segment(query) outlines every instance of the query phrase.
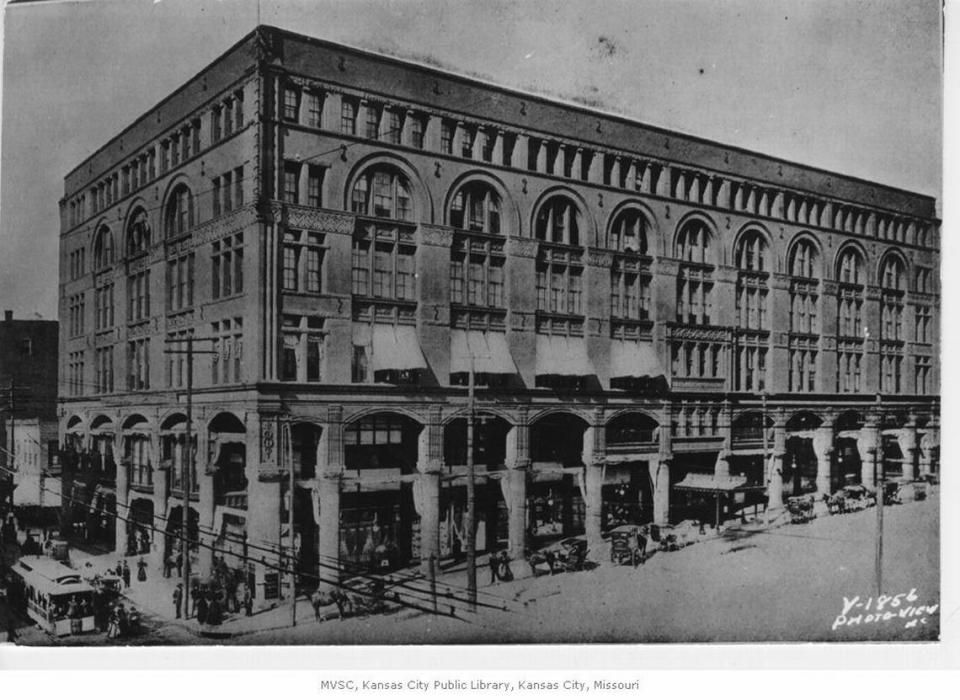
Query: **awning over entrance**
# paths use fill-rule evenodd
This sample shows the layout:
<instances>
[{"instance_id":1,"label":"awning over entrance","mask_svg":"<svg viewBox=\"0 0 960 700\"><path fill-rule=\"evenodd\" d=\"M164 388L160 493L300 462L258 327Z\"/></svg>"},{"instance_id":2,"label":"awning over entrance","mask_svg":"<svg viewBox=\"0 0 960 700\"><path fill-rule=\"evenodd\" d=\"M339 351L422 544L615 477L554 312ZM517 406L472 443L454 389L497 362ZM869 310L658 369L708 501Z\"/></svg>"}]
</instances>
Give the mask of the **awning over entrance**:
<instances>
[{"instance_id":1,"label":"awning over entrance","mask_svg":"<svg viewBox=\"0 0 960 700\"><path fill-rule=\"evenodd\" d=\"M667 375L651 343L626 341L619 340L612 342L610 360L610 379L667 379Z\"/></svg>"},{"instance_id":2,"label":"awning over entrance","mask_svg":"<svg viewBox=\"0 0 960 700\"><path fill-rule=\"evenodd\" d=\"M587 355L585 339L575 337L542 335L537 334L535 372L537 376L563 376L586 377L596 374Z\"/></svg>"},{"instance_id":3,"label":"awning over entrance","mask_svg":"<svg viewBox=\"0 0 960 700\"><path fill-rule=\"evenodd\" d=\"M474 372L479 373L516 375L518 371L508 348L505 334L492 332L470 331L455 329L451 331L451 373L468 373L470 369L470 357L474 359Z\"/></svg>"},{"instance_id":4,"label":"awning over entrance","mask_svg":"<svg viewBox=\"0 0 960 700\"><path fill-rule=\"evenodd\" d=\"M397 326L382 324L374 324L371 332L372 358L373 371L401 371L421 369L427 369L427 364L419 344L415 327L411 326Z\"/></svg>"},{"instance_id":5,"label":"awning over entrance","mask_svg":"<svg viewBox=\"0 0 960 700\"><path fill-rule=\"evenodd\" d=\"M740 476L718 476L711 474L688 473L683 480L675 485L676 489L713 493L718 492L728 492L763 487L748 487L746 477Z\"/></svg>"}]
</instances>

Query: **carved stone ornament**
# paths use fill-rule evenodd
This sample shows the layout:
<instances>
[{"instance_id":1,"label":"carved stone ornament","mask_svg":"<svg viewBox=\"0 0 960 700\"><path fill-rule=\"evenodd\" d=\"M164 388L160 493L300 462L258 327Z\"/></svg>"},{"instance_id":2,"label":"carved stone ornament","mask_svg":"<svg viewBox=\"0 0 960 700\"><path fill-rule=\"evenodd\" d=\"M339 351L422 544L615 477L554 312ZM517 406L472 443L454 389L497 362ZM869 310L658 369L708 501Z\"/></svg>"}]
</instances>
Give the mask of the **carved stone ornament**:
<instances>
[{"instance_id":1,"label":"carved stone ornament","mask_svg":"<svg viewBox=\"0 0 960 700\"><path fill-rule=\"evenodd\" d=\"M303 207L288 206L288 223L292 228L312 230L322 232L350 235L354 228L355 216L334 212Z\"/></svg>"},{"instance_id":2,"label":"carved stone ornament","mask_svg":"<svg viewBox=\"0 0 960 700\"><path fill-rule=\"evenodd\" d=\"M262 428L262 453L264 461L273 461L273 451L275 444L275 439L273 421L268 419L264 419L261 424Z\"/></svg>"},{"instance_id":3,"label":"carved stone ornament","mask_svg":"<svg viewBox=\"0 0 960 700\"><path fill-rule=\"evenodd\" d=\"M595 249L589 249L586 258L587 265L609 268L613 265L613 257L612 253L603 250Z\"/></svg>"},{"instance_id":4,"label":"carved stone ornament","mask_svg":"<svg viewBox=\"0 0 960 700\"><path fill-rule=\"evenodd\" d=\"M509 256L532 258L536 257L537 245L537 241L533 239L516 237L510 237L508 241L507 252Z\"/></svg>"},{"instance_id":5,"label":"carved stone ornament","mask_svg":"<svg viewBox=\"0 0 960 700\"><path fill-rule=\"evenodd\" d=\"M432 225L422 224L419 229L420 233L420 240L421 244L426 245L450 248L453 242L453 230L448 228Z\"/></svg>"}]
</instances>

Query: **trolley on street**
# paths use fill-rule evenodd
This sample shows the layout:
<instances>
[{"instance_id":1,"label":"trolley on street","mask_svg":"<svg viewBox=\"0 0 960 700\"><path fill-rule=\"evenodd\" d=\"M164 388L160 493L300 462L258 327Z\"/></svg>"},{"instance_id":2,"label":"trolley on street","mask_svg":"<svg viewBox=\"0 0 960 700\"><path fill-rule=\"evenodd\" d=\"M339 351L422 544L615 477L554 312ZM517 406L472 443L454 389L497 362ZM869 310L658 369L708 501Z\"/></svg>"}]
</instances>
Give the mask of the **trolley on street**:
<instances>
[{"instance_id":1,"label":"trolley on street","mask_svg":"<svg viewBox=\"0 0 960 700\"><path fill-rule=\"evenodd\" d=\"M12 571L20 598L25 604L27 614L43 629L57 636L66 636L95 630L93 606L94 588L82 579L80 573L51 558L43 556L24 556L13 566Z\"/></svg>"}]
</instances>

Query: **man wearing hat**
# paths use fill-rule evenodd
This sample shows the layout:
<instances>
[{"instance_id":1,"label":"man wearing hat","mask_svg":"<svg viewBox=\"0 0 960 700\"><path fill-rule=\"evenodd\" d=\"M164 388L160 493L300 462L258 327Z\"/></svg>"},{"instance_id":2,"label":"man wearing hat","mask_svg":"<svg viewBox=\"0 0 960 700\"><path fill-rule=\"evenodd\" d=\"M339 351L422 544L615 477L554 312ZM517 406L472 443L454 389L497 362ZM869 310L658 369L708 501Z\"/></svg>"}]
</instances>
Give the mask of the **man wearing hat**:
<instances>
[{"instance_id":1,"label":"man wearing hat","mask_svg":"<svg viewBox=\"0 0 960 700\"><path fill-rule=\"evenodd\" d=\"M181 617L181 607L183 595L183 587L182 583L178 583L174 591L173 596L173 600L175 608L175 617L180 620Z\"/></svg>"}]
</instances>

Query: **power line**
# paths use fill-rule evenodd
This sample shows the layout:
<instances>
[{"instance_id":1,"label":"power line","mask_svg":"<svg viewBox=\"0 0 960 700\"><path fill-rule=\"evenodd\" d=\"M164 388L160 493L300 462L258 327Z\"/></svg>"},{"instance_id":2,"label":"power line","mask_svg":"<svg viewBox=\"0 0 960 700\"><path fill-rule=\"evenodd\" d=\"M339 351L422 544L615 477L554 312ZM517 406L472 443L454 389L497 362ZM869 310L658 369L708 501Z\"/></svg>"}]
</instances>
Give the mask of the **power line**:
<instances>
[{"instance_id":1,"label":"power line","mask_svg":"<svg viewBox=\"0 0 960 700\"><path fill-rule=\"evenodd\" d=\"M279 564L272 564L261 558L259 563L266 568L282 573L286 573L342 588L359 595L367 595L370 593L338 579L333 580L322 576L298 571L294 568L285 567ZM413 603L399 599L399 594L395 594L393 600L403 606L434 614L437 614L462 619L452 611L464 612L453 604L449 605L451 612L447 613L420 606L416 603L426 603L430 601L415 594L425 595L428 593L420 589L408 589L408 593L413 599ZM166 536L166 532L159 530L155 527L99 508L92 507L80 501L80 505L96 513L110 517L115 517L125 522L132 522L141 527ZM251 557L238 555L232 551L207 544L199 540L194 540L186 536L181 538L189 545L208 549L215 553L238 557L247 562ZM48 487L42 487L47 491L60 495L61 498L74 503L79 501ZM358 575L354 577L383 583L383 577ZM507 611L506 607L486 605L484 607ZM462 600L450 595L441 595L445 599L457 601ZM402 587L398 582L391 581L391 588ZM335 569L329 566L321 564L322 569Z\"/></svg>"}]
</instances>

